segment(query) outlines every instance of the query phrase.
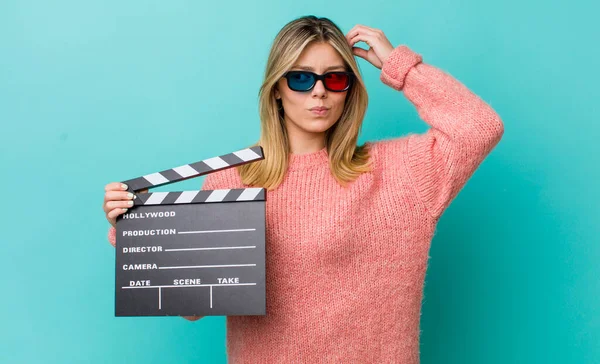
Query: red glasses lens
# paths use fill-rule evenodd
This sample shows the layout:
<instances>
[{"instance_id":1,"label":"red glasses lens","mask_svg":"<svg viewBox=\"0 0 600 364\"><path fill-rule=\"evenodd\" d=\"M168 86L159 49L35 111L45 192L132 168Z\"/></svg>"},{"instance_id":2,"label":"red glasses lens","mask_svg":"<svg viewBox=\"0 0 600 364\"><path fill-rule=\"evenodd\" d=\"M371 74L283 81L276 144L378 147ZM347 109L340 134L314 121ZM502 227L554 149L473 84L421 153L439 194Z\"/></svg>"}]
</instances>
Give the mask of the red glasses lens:
<instances>
[{"instance_id":1,"label":"red glasses lens","mask_svg":"<svg viewBox=\"0 0 600 364\"><path fill-rule=\"evenodd\" d=\"M329 73L325 78L325 85L329 88L333 90L342 90L349 86L349 80L350 79L348 75L343 73Z\"/></svg>"}]
</instances>

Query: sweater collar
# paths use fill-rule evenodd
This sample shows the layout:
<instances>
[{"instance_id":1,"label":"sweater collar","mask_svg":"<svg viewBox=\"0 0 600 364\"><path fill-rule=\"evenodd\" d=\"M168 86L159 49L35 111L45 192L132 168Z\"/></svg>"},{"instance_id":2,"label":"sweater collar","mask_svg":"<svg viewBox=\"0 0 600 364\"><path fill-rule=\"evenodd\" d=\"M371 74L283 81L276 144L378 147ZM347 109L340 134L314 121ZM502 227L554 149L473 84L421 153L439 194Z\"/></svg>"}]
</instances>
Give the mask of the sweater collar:
<instances>
[{"instance_id":1,"label":"sweater collar","mask_svg":"<svg viewBox=\"0 0 600 364\"><path fill-rule=\"evenodd\" d=\"M319 151L308 153L303 154L299 154L289 153L289 159L288 170L299 170L312 167L310 166L327 166L329 161L327 148L326 146Z\"/></svg>"}]
</instances>

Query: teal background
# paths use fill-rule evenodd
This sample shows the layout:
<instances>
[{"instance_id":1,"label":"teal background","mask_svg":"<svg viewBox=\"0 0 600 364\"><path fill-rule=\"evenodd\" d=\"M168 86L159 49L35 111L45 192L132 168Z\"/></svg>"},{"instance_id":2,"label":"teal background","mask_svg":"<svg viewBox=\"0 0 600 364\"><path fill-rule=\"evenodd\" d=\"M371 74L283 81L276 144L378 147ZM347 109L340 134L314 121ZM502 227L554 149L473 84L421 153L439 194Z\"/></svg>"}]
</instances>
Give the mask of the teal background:
<instances>
[{"instance_id":1,"label":"teal background","mask_svg":"<svg viewBox=\"0 0 600 364\"><path fill-rule=\"evenodd\" d=\"M598 28L592 25L599 7L591 2L511 1L305 1L298 3L271 1L242 2L160 1L5 1L0 2L0 161L2 169L2 264L0 363L225 363L225 317L209 317L193 323L179 318L114 318L114 250L105 239L108 225L101 207L104 184L235 151L256 141L259 134L257 95L271 41L284 24L296 17L309 14L329 17L347 33L356 23L382 29L394 45L406 44L423 56L425 62L448 71L494 107L505 123L505 136L442 217L432 244L422 312L421 363L600 363L600 289L599 188L599 66ZM428 127L403 95L380 82L378 69L359 58L371 100L359 142L425 131ZM199 189L202 179L194 179L155 190Z\"/></svg>"}]
</instances>

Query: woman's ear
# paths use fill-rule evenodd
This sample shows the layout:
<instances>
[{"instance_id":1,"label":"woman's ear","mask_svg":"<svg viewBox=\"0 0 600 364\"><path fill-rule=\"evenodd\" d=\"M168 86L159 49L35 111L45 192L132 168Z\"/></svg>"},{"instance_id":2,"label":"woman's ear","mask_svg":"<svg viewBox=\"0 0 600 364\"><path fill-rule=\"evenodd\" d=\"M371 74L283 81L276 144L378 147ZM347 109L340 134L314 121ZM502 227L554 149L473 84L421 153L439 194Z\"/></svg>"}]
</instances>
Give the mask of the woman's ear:
<instances>
[{"instance_id":1,"label":"woman's ear","mask_svg":"<svg viewBox=\"0 0 600 364\"><path fill-rule=\"evenodd\" d=\"M275 88L274 95L275 93L275 98L278 99L280 99L280 95L279 92L277 88Z\"/></svg>"}]
</instances>

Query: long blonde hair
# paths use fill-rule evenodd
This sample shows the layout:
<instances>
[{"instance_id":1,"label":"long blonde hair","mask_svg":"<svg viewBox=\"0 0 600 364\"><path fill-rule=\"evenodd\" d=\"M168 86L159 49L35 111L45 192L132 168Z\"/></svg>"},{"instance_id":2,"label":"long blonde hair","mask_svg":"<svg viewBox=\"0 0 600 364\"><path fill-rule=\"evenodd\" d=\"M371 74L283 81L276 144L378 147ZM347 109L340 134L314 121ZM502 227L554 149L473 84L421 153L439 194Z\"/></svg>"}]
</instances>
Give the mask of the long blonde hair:
<instances>
[{"instance_id":1,"label":"long blonde hair","mask_svg":"<svg viewBox=\"0 0 600 364\"><path fill-rule=\"evenodd\" d=\"M303 16L288 23L279 32L273 42L266 66L264 81L259 92L259 111L261 123L261 133L259 141L252 146L261 145L266 159L236 167L244 184L262 187L268 190L275 189L284 179L289 159L289 142L284 120L284 115L275 96L275 87L278 81L294 64L305 47L312 42L328 42L342 57L346 65L355 75L355 80L346 97L344 109L339 119L326 133L326 146L328 154L330 171L340 185L346 187L348 182L355 180L360 174L372 170L368 147L364 143L361 147L356 145L361 126L368 104L368 95L352 50L341 30L330 19L311 16Z\"/></svg>"}]
</instances>

